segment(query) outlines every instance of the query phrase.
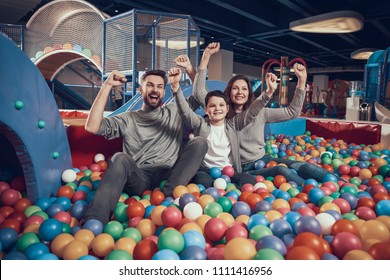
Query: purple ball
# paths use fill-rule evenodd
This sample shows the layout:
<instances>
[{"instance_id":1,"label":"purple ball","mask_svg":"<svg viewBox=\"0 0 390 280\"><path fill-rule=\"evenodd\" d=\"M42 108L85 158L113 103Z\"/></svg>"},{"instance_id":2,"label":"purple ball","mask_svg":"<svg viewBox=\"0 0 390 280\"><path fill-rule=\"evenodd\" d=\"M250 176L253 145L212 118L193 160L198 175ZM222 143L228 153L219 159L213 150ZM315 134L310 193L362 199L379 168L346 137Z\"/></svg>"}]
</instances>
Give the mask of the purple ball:
<instances>
[{"instance_id":1,"label":"purple ball","mask_svg":"<svg viewBox=\"0 0 390 280\"><path fill-rule=\"evenodd\" d=\"M298 234L304 232L311 232L319 236L321 236L322 230L321 231L321 226L317 219L315 217L309 216L303 216L299 218L295 224L295 230L296 234Z\"/></svg>"},{"instance_id":2,"label":"purple ball","mask_svg":"<svg viewBox=\"0 0 390 280\"><path fill-rule=\"evenodd\" d=\"M251 212L250 206L246 203L241 201L239 201L232 205L231 212L234 218L235 218L241 215L245 215L250 216Z\"/></svg>"},{"instance_id":3,"label":"purple ball","mask_svg":"<svg viewBox=\"0 0 390 280\"><path fill-rule=\"evenodd\" d=\"M282 255L284 256L287 252L287 250L286 246L282 240L276 236L264 236L256 242L256 250L258 251L262 249L269 248L273 249L277 251Z\"/></svg>"}]
</instances>

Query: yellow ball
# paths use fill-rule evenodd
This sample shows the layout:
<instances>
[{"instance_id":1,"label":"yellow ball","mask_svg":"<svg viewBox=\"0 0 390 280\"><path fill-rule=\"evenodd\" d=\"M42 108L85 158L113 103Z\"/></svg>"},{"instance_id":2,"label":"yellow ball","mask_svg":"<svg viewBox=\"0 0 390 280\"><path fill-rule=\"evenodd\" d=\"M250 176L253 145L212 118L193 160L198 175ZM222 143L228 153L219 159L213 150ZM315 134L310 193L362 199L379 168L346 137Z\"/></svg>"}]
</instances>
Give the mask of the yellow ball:
<instances>
[{"instance_id":1,"label":"yellow ball","mask_svg":"<svg viewBox=\"0 0 390 280\"><path fill-rule=\"evenodd\" d=\"M366 252L362 250L350 250L352 251L348 251L343 258L343 260L373 260L373 257L369 254Z\"/></svg>"},{"instance_id":2,"label":"yellow ball","mask_svg":"<svg viewBox=\"0 0 390 280\"><path fill-rule=\"evenodd\" d=\"M182 185L179 185L175 187L173 192L173 196L175 199L186 193L189 193L189 191L186 186Z\"/></svg>"},{"instance_id":3,"label":"yellow ball","mask_svg":"<svg viewBox=\"0 0 390 280\"><path fill-rule=\"evenodd\" d=\"M285 208L290 209L290 205L286 200L282 199L278 198L280 199L275 199L272 204L272 208L275 210L277 210L281 208Z\"/></svg>"},{"instance_id":4,"label":"yellow ball","mask_svg":"<svg viewBox=\"0 0 390 280\"><path fill-rule=\"evenodd\" d=\"M279 212L275 210L270 210L268 211L263 215L269 220L270 223L275 220L280 219L284 216Z\"/></svg>"},{"instance_id":5,"label":"yellow ball","mask_svg":"<svg viewBox=\"0 0 390 280\"><path fill-rule=\"evenodd\" d=\"M375 239L385 242L387 242L390 238L390 234L389 230L386 225L379 221L375 220L369 220L364 223L361 227L359 232L362 240Z\"/></svg>"},{"instance_id":6,"label":"yellow ball","mask_svg":"<svg viewBox=\"0 0 390 280\"><path fill-rule=\"evenodd\" d=\"M92 248L91 247L91 244L93 240L95 237L93 232L87 229L81 229L75 233L74 236L75 240L77 240L83 242L87 245L88 249Z\"/></svg>"},{"instance_id":7,"label":"yellow ball","mask_svg":"<svg viewBox=\"0 0 390 280\"><path fill-rule=\"evenodd\" d=\"M128 252L129 254L133 255L134 247L136 246L136 242L131 238L126 237L122 237L116 242L113 248L113 250L123 250Z\"/></svg>"},{"instance_id":8,"label":"yellow ball","mask_svg":"<svg viewBox=\"0 0 390 280\"><path fill-rule=\"evenodd\" d=\"M233 216L229 213L225 212L223 212L219 214L218 213L217 218L219 218L224 221L225 225L228 227L235 222L235 220Z\"/></svg>"},{"instance_id":9,"label":"yellow ball","mask_svg":"<svg viewBox=\"0 0 390 280\"><path fill-rule=\"evenodd\" d=\"M213 197L212 196L208 194L203 194L205 195L201 195L198 201L198 203L202 206L203 210L206 206L208 204L215 201Z\"/></svg>"},{"instance_id":10,"label":"yellow ball","mask_svg":"<svg viewBox=\"0 0 390 280\"><path fill-rule=\"evenodd\" d=\"M197 224L201 227L202 230L204 230L204 227L207 222L211 219L211 216L204 214L200 216L195 220Z\"/></svg>"},{"instance_id":11,"label":"yellow ball","mask_svg":"<svg viewBox=\"0 0 390 280\"><path fill-rule=\"evenodd\" d=\"M188 231L193 230L194 230L200 233L201 234L203 234L203 230L200 225L195 222L187 222L189 223L185 223L180 229L180 233L183 234Z\"/></svg>"},{"instance_id":12,"label":"yellow ball","mask_svg":"<svg viewBox=\"0 0 390 280\"><path fill-rule=\"evenodd\" d=\"M150 236L154 235L156 231L156 225L149 219L144 219L140 220L136 227L140 232L143 239Z\"/></svg>"},{"instance_id":13,"label":"yellow ball","mask_svg":"<svg viewBox=\"0 0 390 280\"><path fill-rule=\"evenodd\" d=\"M197 184L191 183L187 185L187 188L190 194L191 193L200 192L200 190Z\"/></svg>"},{"instance_id":14,"label":"yellow ball","mask_svg":"<svg viewBox=\"0 0 390 280\"><path fill-rule=\"evenodd\" d=\"M334 210L341 214L341 210L340 209L336 204L330 202L326 202L328 203L324 203L320 208L320 211L321 213L326 211L329 210Z\"/></svg>"},{"instance_id":15,"label":"yellow ball","mask_svg":"<svg viewBox=\"0 0 390 280\"><path fill-rule=\"evenodd\" d=\"M64 249L70 242L75 240L75 238L70 234L66 233L62 233L62 234L57 235L50 244L51 252L59 258L63 258L63 253Z\"/></svg>"},{"instance_id":16,"label":"yellow ball","mask_svg":"<svg viewBox=\"0 0 390 280\"><path fill-rule=\"evenodd\" d=\"M166 206L162 205L157 205L159 206L154 207L150 215L150 218L155 225L158 226L159 226L163 225L162 218L161 219L162 213L166 208Z\"/></svg>"},{"instance_id":17,"label":"yellow ball","mask_svg":"<svg viewBox=\"0 0 390 280\"><path fill-rule=\"evenodd\" d=\"M250 218L249 216L245 215L240 215L238 216L237 216L235 220L238 222L241 222L245 224L246 225L247 225Z\"/></svg>"},{"instance_id":18,"label":"yellow ball","mask_svg":"<svg viewBox=\"0 0 390 280\"><path fill-rule=\"evenodd\" d=\"M88 255L88 247L84 242L76 240L74 240L70 242L64 247L63 254L63 259L66 260L76 260L81 257L84 256Z\"/></svg>"},{"instance_id":19,"label":"yellow ball","mask_svg":"<svg viewBox=\"0 0 390 280\"><path fill-rule=\"evenodd\" d=\"M101 233L95 237L91 244L91 248L94 254L99 257L104 257L106 256L112 251L115 244L114 238L110 235L106 233Z\"/></svg>"}]
</instances>

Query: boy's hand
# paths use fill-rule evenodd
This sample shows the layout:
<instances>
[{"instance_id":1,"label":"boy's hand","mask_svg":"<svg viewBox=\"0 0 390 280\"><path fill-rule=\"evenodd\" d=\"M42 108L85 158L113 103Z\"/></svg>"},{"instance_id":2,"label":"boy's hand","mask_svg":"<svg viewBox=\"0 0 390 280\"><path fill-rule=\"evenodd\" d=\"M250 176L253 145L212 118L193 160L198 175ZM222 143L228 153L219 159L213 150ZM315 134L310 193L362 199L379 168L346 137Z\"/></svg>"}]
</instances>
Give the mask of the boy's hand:
<instances>
[{"instance_id":1,"label":"boy's hand","mask_svg":"<svg viewBox=\"0 0 390 280\"><path fill-rule=\"evenodd\" d=\"M184 68L185 69L192 67L192 65L190 60L188 56L186 55L181 55L177 56L174 60L174 61L176 65Z\"/></svg>"}]
</instances>

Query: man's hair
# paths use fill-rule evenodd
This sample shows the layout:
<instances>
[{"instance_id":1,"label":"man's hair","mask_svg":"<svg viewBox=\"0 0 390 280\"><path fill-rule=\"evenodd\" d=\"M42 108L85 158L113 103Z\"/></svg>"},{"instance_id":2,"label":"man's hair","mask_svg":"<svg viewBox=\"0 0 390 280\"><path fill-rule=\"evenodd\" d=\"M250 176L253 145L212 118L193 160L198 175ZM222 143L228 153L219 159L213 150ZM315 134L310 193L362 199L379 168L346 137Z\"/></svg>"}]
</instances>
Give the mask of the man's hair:
<instances>
[{"instance_id":1,"label":"man's hair","mask_svg":"<svg viewBox=\"0 0 390 280\"><path fill-rule=\"evenodd\" d=\"M229 104L228 102L228 98L225 93L219 90L216 90L208 92L205 98L205 103L207 107L209 101L211 97L218 97L223 98L226 103Z\"/></svg>"},{"instance_id":2,"label":"man's hair","mask_svg":"<svg viewBox=\"0 0 390 280\"><path fill-rule=\"evenodd\" d=\"M149 70L144 73L141 78L141 83L145 81L146 77L152 75L156 76L160 76L163 79L164 83L164 87L165 87L168 81L166 74L166 72L162 70Z\"/></svg>"}]
</instances>

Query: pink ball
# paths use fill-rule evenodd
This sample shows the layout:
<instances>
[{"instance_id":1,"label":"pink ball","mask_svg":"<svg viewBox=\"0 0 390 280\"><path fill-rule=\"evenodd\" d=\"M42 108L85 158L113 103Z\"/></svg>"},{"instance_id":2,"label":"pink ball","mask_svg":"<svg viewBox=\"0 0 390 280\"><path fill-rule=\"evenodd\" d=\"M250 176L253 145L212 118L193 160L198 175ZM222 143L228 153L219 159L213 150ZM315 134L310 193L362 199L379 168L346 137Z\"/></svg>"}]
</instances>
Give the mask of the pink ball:
<instances>
[{"instance_id":1,"label":"pink ball","mask_svg":"<svg viewBox=\"0 0 390 280\"><path fill-rule=\"evenodd\" d=\"M212 218L205 224L204 229L204 234L207 239L214 242L214 241L218 241L222 239L226 233L227 227L225 223L222 219L216 218Z\"/></svg>"},{"instance_id":2,"label":"pink ball","mask_svg":"<svg viewBox=\"0 0 390 280\"><path fill-rule=\"evenodd\" d=\"M265 178L264 177L260 175L256 175L255 177L256 183L259 182L264 182L265 180Z\"/></svg>"},{"instance_id":3,"label":"pink ball","mask_svg":"<svg viewBox=\"0 0 390 280\"><path fill-rule=\"evenodd\" d=\"M332 190L328 187L322 187L324 186L320 187L320 189L324 192L325 196L330 196L331 193L332 195Z\"/></svg>"},{"instance_id":4,"label":"pink ball","mask_svg":"<svg viewBox=\"0 0 390 280\"><path fill-rule=\"evenodd\" d=\"M45 219L41 216L37 215L33 215L29 217L24 221L23 226L25 228L30 225L35 224L36 224L40 225L44 220Z\"/></svg>"},{"instance_id":5,"label":"pink ball","mask_svg":"<svg viewBox=\"0 0 390 280\"><path fill-rule=\"evenodd\" d=\"M101 170L101 169L100 165L99 165L95 163L93 164L91 164L89 168L92 172L100 172Z\"/></svg>"},{"instance_id":6,"label":"pink ball","mask_svg":"<svg viewBox=\"0 0 390 280\"><path fill-rule=\"evenodd\" d=\"M338 172L342 175L348 175L350 173L351 167L349 165L345 164L341 164L338 168Z\"/></svg>"},{"instance_id":7,"label":"pink ball","mask_svg":"<svg viewBox=\"0 0 390 280\"><path fill-rule=\"evenodd\" d=\"M374 210L366 206L361 206L356 209L355 214L357 217L363 220L371 220L376 219L376 214Z\"/></svg>"},{"instance_id":8,"label":"pink ball","mask_svg":"<svg viewBox=\"0 0 390 280\"><path fill-rule=\"evenodd\" d=\"M164 226L169 227L174 227L180 224L180 223L182 219L182 215L181 211L177 208L173 206L168 206L170 207L165 208L162 213L161 216L162 222Z\"/></svg>"},{"instance_id":9,"label":"pink ball","mask_svg":"<svg viewBox=\"0 0 390 280\"><path fill-rule=\"evenodd\" d=\"M331 202L335 204L340 208L341 214L349 213L351 210L350 203L349 205L348 201L342 198L336 198Z\"/></svg>"},{"instance_id":10,"label":"pink ball","mask_svg":"<svg viewBox=\"0 0 390 280\"><path fill-rule=\"evenodd\" d=\"M58 220L58 221L66 223L70 225L72 216L67 212L61 211L59 212L57 212L53 217L53 218Z\"/></svg>"},{"instance_id":11,"label":"pink ball","mask_svg":"<svg viewBox=\"0 0 390 280\"><path fill-rule=\"evenodd\" d=\"M208 260L224 260L224 247L214 247L212 248L211 248L206 252L207 254Z\"/></svg>"},{"instance_id":12,"label":"pink ball","mask_svg":"<svg viewBox=\"0 0 390 280\"><path fill-rule=\"evenodd\" d=\"M352 250L360 250L362 249L362 245L361 241L358 236L350 232L341 232L337 234L336 234L332 241L331 245L332 251L339 259L342 259L346 254L347 253Z\"/></svg>"},{"instance_id":13,"label":"pink ball","mask_svg":"<svg viewBox=\"0 0 390 280\"><path fill-rule=\"evenodd\" d=\"M248 232L246 228L244 226L236 224L229 227L226 231L225 237L227 242L232 239L237 237L248 238Z\"/></svg>"},{"instance_id":14,"label":"pink ball","mask_svg":"<svg viewBox=\"0 0 390 280\"><path fill-rule=\"evenodd\" d=\"M7 189L1 193L0 198L1 204L5 206L13 206L21 197L20 192L16 190L12 189Z\"/></svg>"},{"instance_id":15,"label":"pink ball","mask_svg":"<svg viewBox=\"0 0 390 280\"><path fill-rule=\"evenodd\" d=\"M128 227L131 227L136 228L136 227L138 224L143 218L144 217L133 217L135 218L131 218L128 222Z\"/></svg>"},{"instance_id":16,"label":"pink ball","mask_svg":"<svg viewBox=\"0 0 390 280\"><path fill-rule=\"evenodd\" d=\"M241 189L242 192L246 191L253 192L255 191L255 187L251 184L249 183L247 183L243 185Z\"/></svg>"},{"instance_id":17,"label":"pink ball","mask_svg":"<svg viewBox=\"0 0 390 280\"><path fill-rule=\"evenodd\" d=\"M297 212L303 216L310 216L315 217L316 215L315 213L311 208L307 207L303 207L299 208L296 212Z\"/></svg>"},{"instance_id":18,"label":"pink ball","mask_svg":"<svg viewBox=\"0 0 390 280\"><path fill-rule=\"evenodd\" d=\"M235 172L233 167L231 166L225 166L222 170L222 174L225 175L230 176L228 177L233 177L233 176Z\"/></svg>"},{"instance_id":19,"label":"pink ball","mask_svg":"<svg viewBox=\"0 0 390 280\"><path fill-rule=\"evenodd\" d=\"M358 176L361 169L360 167L356 166L352 166L350 170L349 176L350 175L352 177L356 177Z\"/></svg>"}]
</instances>

